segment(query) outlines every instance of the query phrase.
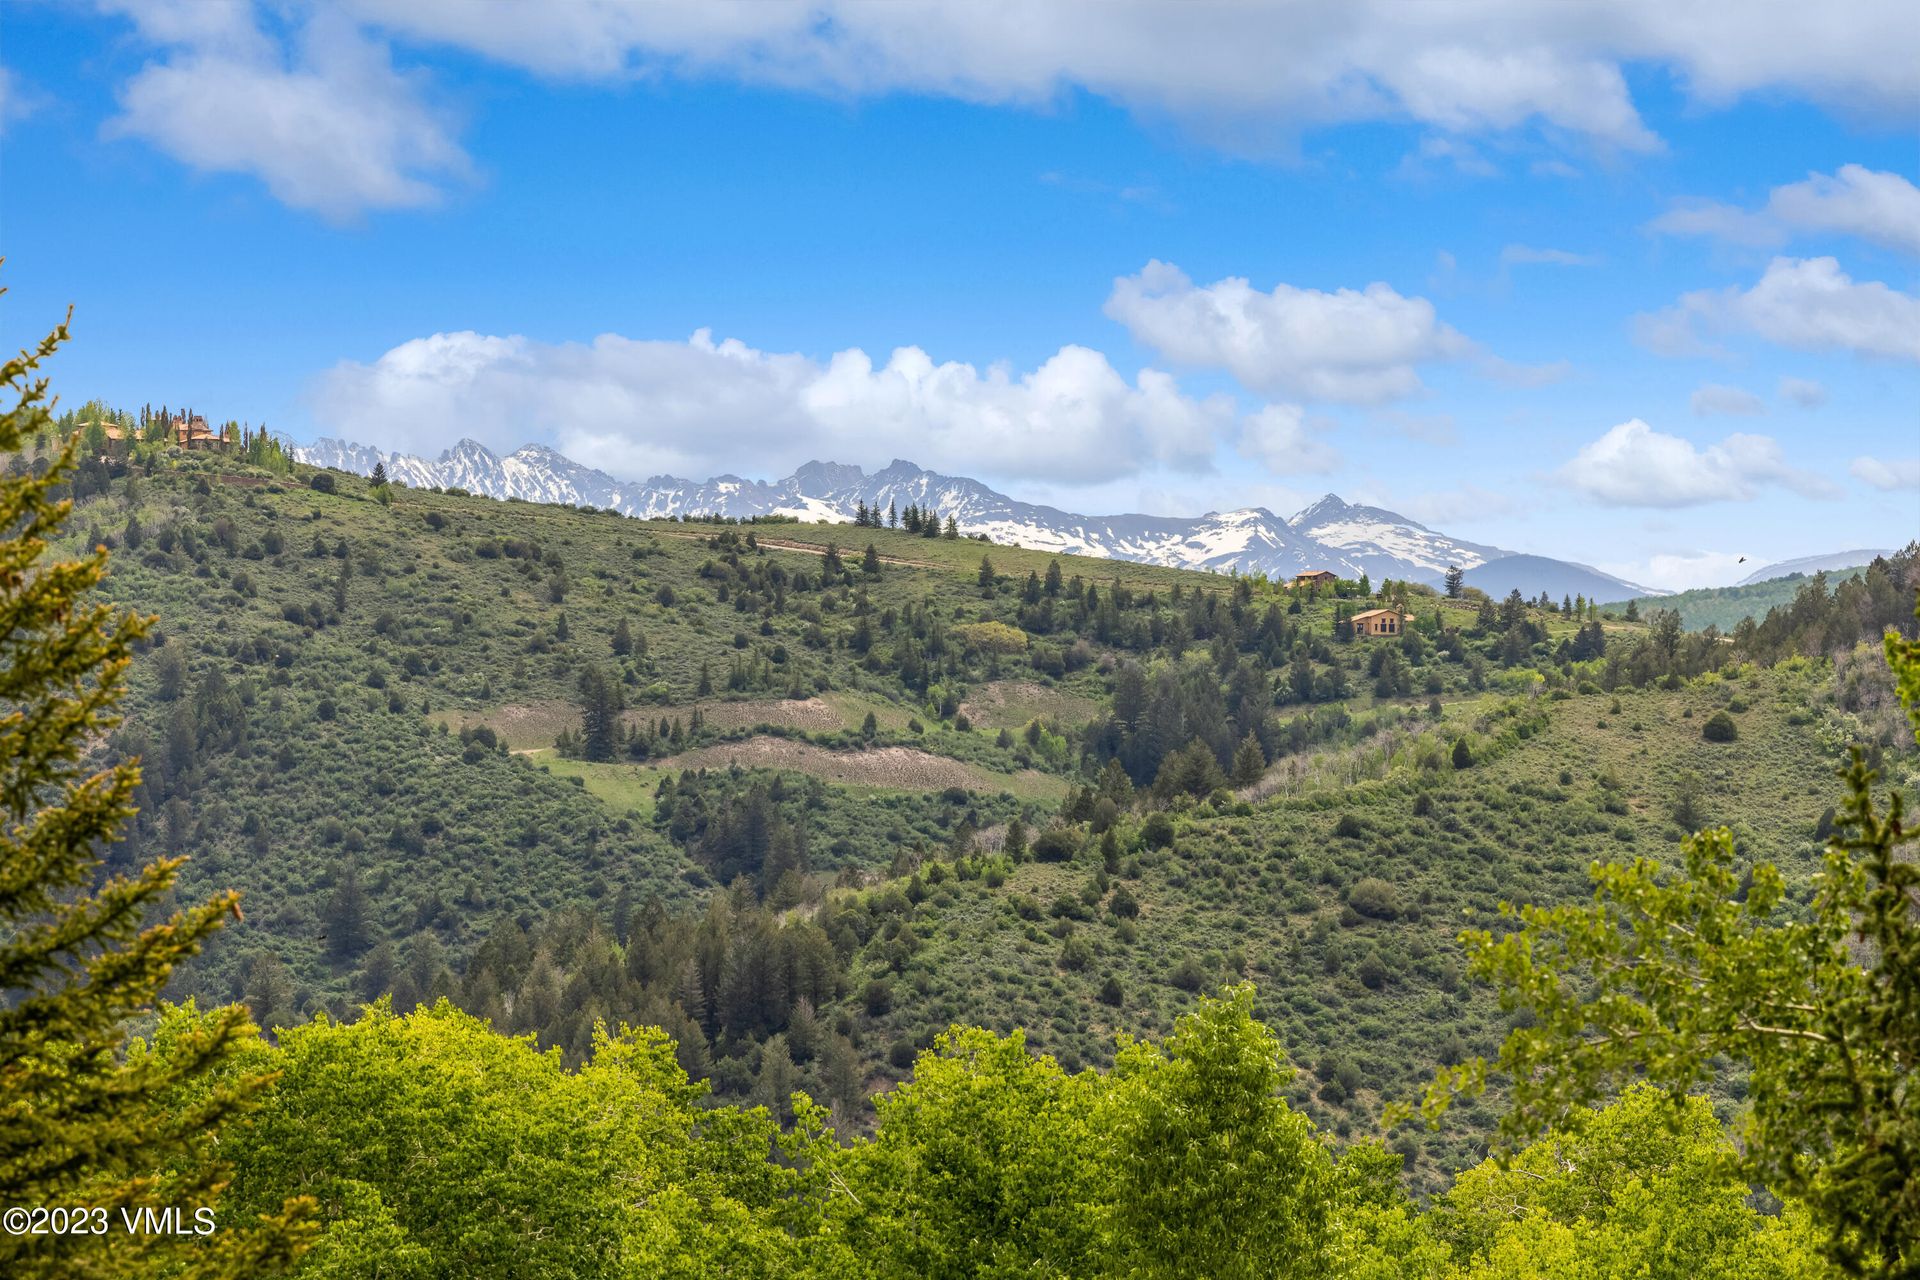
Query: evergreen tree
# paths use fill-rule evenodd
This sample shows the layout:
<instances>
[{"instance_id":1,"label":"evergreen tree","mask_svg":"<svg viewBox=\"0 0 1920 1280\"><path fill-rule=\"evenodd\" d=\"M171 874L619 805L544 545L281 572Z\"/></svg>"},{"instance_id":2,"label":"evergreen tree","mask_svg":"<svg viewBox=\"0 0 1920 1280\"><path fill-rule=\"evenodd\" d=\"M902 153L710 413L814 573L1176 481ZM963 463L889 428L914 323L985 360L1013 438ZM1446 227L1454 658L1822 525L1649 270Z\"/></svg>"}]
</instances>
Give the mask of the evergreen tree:
<instances>
[{"instance_id":1,"label":"evergreen tree","mask_svg":"<svg viewBox=\"0 0 1920 1280\"><path fill-rule=\"evenodd\" d=\"M1445 592L1448 598L1459 598L1462 594L1464 583L1464 574L1460 566L1449 566L1445 573L1444 582Z\"/></svg>"},{"instance_id":2,"label":"evergreen tree","mask_svg":"<svg viewBox=\"0 0 1920 1280\"><path fill-rule=\"evenodd\" d=\"M210 1135L228 1118L253 1104L268 1081L250 1072L221 1070L255 1031L242 1007L230 1006L191 1018L178 1034L123 1054L127 1021L151 1012L170 975L239 906L236 893L222 893L142 932L143 912L168 900L183 859L161 858L128 876L98 877L98 853L132 815L141 772L135 760L101 761L95 749L115 723L133 646L152 623L85 599L107 572L103 548L71 562L46 559L72 504L54 496L75 462L72 438L44 472L0 477L0 708L0 822L0 1193L0 1206L86 1205L116 1216L121 1208L213 1203L224 1176L209 1154ZM292 1203L269 1219L229 1227L218 1240L188 1250L167 1236L0 1233L0 1270L11 1277L259 1274L280 1269L304 1239ZM39 365L69 338L64 322L34 348L0 364L0 386L15 402L0 415L0 453L16 453L52 422Z\"/></svg>"},{"instance_id":3,"label":"evergreen tree","mask_svg":"<svg viewBox=\"0 0 1920 1280\"><path fill-rule=\"evenodd\" d=\"M943 536L946 540L956 540L959 536L956 517L950 515L946 519Z\"/></svg>"},{"instance_id":4,"label":"evergreen tree","mask_svg":"<svg viewBox=\"0 0 1920 1280\"><path fill-rule=\"evenodd\" d=\"M1048 597L1056 597L1060 594L1062 587L1062 573L1057 560L1050 560L1043 583L1043 590Z\"/></svg>"},{"instance_id":5,"label":"evergreen tree","mask_svg":"<svg viewBox=\"0 0 1920 1280\"><path fill-rule=\"evenodd\" d=\"M370 477L371 484L376 487L384 486L389 482L383 462L377 461Z\"/></svg>"},{"instance_id":6,"label":"evergreen tree","mask_svg":"<svg viewBox=\"0 0 1920 1280\"><path fill-rule=\"evenodd\" d=\"M887 527L891 529L897 528L899 524L899 516L894 504L890 499L887 518Z\"/></svg>"},{"instance_id":7,"label":"evergreen tree","mask_svg":"<svg viewBox=\"0 0 1920 1280\"><path fill-rule=\"evenodd\" d=\"M612 652L617 656L629 656L633 651L633 637L628 618L622 617L617 625L611 641Z\"/></svg>"},{"instance_id":8,"label":"evergreen tree","mask_svg":"<svg viewBox=\"0 0 1920 1280\"><path fill-rule=\"evenodd\" d=\"M1239 744L1232 761L1231 780L1235 785L1244 786L1257 782L1265 772L1267 760L1258 740L1252 732L1248 732Z\"/></svg>"},{"instance_id":9,"label":"evergreen tree","mask_svg":"<svg viewBox=\"0 0 1920 1280\"><path fill-rule=\"evenodd\" d=\"M995 572L989 557L983 555L977 577L977 581L984 597L991 598L994 590L995 578Z\"/></svg>"},{"instance_id":10,"label":"evergreen tree","mask_svg":"<svg viewBox=\"0 0 1920 1280\"><path fill-rule=\"evenodd\" d=\"M604 669L595 664L582 672L579 686L582 705L582 727L581 752L586 760L601 762L612 761L619 743L620 722L623 700L619 683L608 676Z\"/></svg>"},{"instance_id":11,"label":"evergreen tree","mask_svg":"<svg viewBox=\"0 0 1920 1280\"><path fill-rule=\"evenodd\" d=\"M862 571L865 576L876 577L881 573L881 563L875 544L869 543L866 548L862 561Z\"/></svg>"},{"instance_id":12,"label":"evergreen tree","mask_svg":"<svg viewBox=\"0 0 1920 1280\"><path fill-rule=\"evenodd\" d=\"M367 947L366 899L356 866L350 863L342 871L339 882L327 905L324 916L327 946L330 953L336 960L349 961L359 956Z\"/></svg>"}]
</instances>

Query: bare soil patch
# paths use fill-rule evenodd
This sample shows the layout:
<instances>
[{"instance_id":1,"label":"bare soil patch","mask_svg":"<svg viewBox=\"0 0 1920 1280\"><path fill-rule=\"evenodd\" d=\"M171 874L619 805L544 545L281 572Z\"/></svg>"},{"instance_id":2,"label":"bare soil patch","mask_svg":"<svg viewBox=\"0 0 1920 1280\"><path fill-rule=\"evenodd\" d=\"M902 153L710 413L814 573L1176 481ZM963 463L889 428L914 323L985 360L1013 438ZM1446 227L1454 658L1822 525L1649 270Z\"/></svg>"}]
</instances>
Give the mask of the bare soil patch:
<instances>
[{"instance_id":1,"label":"bare soil patch","mask_svg":"<svg viewBox=\"0 0 1920 1280\"><path fill-rule=\"evenodd\" d=\"M762 768L800 771L833 783L915 790L929 790L956 787L977 791L1051 792L1063 789L1058 779L1035 771L1002 774L912 748L897 746L851 751L832 751L811 744L772 736L758 736L741 741L705 747L653 762L655 768Z\"/></svg>"},{"instance_id":2,"label":"bare soil patch","mask_svg":"<svg viewBox=\"0 0 1920 1280\"><path fill-rule=\"evenodd\" d=\"M1067 725L1087 723L1097 714L1098 705L1094 700L1026 680L1003 680L988 683L975 689L961 705L961 711L977 725L990 728L1020 728L1033 719L1053 719Z\"/></svg>"}]
</instances>

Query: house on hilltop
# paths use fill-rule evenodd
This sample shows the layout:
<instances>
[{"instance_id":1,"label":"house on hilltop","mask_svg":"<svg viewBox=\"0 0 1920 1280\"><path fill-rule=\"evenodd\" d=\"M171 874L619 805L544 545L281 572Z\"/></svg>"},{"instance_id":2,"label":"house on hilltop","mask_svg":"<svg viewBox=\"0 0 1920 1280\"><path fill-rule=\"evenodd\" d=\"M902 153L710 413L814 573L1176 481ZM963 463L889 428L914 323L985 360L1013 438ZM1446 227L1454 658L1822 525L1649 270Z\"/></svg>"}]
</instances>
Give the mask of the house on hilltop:
<instances>
[{"instance_id":1,"label":"house on hilltop","mask_svg":"<svg viewBox=\"0 0 1920 1280\"><path fill-rule=\"evenodd\" d=\"M1293 588L1320 586L1332 586L1338 579L1338 575L1331 571L1318 570L1305 572L1295 575L1292 584Z\"/></svg>"},{"instance_id":2,"label":"house on hilltop","mask_svg":"<svg viewBox=\"0 0 1920 1280\"><path fill-rule=\"evenodd\" d=\"M1354 614L1349 620L1356 636L1397 636L1412 618L1398 609L1387 608L1367 610Z\"/></svg>"},{"instance_id":3,"label":"house on hilltop","mask_svg":"<svg viewBox=\"0 0 1920 1280\"><path fill-rule=\"evenodd\" d=\"M165 438L177 447L194 451L225 451L231 441L220 431L212 428L202 415L190 413L171 418Z\"/></svg>"}]
</instances>

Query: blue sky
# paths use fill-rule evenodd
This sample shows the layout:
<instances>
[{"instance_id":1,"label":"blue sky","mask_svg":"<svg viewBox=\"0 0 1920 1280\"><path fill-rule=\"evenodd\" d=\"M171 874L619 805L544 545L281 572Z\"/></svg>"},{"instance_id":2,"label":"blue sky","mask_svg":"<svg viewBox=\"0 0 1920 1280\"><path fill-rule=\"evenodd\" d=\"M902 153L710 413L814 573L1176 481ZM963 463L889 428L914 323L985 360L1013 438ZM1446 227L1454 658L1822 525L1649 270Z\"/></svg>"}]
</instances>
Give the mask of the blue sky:
<instances>
[{"instance_id":1,"label":"blue sky","mask_svg":"<svg viewBox=\"0 0 1920 1280\"><path fill-rule=\"evenodd\" d=\"M76 340L55 369L66 398L183 405L280 429L430 453L468 434L500 449L538 440L620 475L781 475L812 456L879 467L897 455L1077 510L1183 513L1258 504L1286 513L1327 491L1395 508L1462 537L1589 562L1657 587L1732 581L1758 562L1920 536L1920 29L1895 6L1476 0L1236 5L846 3L485 5L446 0L247 4L205 0L117 0L97 6L10 3L0 15L0 224L6 340L17 346L74 302Z\"/></svg>"}]
</instances>

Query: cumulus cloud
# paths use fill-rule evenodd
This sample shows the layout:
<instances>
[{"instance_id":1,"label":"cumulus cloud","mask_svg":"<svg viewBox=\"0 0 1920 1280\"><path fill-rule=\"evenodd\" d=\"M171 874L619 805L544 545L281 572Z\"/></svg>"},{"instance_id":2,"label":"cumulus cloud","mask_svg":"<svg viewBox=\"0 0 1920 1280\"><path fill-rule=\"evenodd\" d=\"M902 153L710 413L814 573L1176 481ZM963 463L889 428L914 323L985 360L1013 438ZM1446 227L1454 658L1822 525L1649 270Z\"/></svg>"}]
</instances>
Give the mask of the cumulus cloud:
<instances>
[{"instance_id":1,"label":"cumulus cloud","mask_svg":"<svg viewBox=\"0 0 1920 1280\"><path fill-rule=\"evenodd\" d=\"M1020 5L963 5L934 0L773 0L747 5L715 5L692 0L636 5L596 0L558 6L473 6L460 0L348 0L365 19L413 37L441 41L549 75L607 79L681 71L841 92L928 91L979 101L1046 102L1075 86L1138 109L1192 119L1279 117L1299 123L1403 118L1451 131L1511 128L1534 120L1623 149L1654 145L1632 102L1621 66L1628 61L1666 63L1698 102L1717 104L1757 90L1786 90L1859 109L1900 112L1920 103L1911 67L1920 60L1920 41L1898 0L1866 0L1835 11L1771 0L1715 0L1683 6L1656 0L1434 0L1414 7L1392 0L1307 0L1282 6L1189 6L1049 0Z\"/></svg>"},{"instance_id":2,"label":"cumulus cloud","mask_svg":"<svg viewBox=\"0 0 1920 1280\"><path fill-rule=\"evenodd\" d=\"M1273 475L1322 474L1336 470L1342 461L1339 452L1313 435L1303 409L1298 405L1272 404L1247 417L1242 425L1239 447L1241 455L1260 462Z\"/></svg>"},{"instance_id":3,"label":"cumulus cloud","mask_svg":"<svg viewBox=\"0 0 1920 1280\"><path fill-rule=\"evenodd\" d=\"M1863 455L1854 459L1850 466L1850 474L1874 488L1886 491L1920 489L1920 457L1884 459Z\"/></svg>"},{"instance_id":4,"label":"cumulus cloud","mask_svg":"<svg viewBox=\"0 0 1920 1280\"><path fill-rule=\"evenodd\" d=\"M1826 404L1828 394L1825 386L1816 381L1790 376L1783 376L1778 383L1778 397L1802 409L1814 409Z\"/></svg>"},{"instance_id":5,"label":"cumulus cloud","mask_svg":"<svg viewBox=\"0 0 1920 1280\"><path fill-rule=\"evenodd\" d=\"M1706 236L1749 247L1777 247L1797 234L1837 233L1854 236L1907 254L1920 254L1920 188L1898 173L1871 170L1858 164L1846 164L1832 175L1811 172L1806 180L1774 188L1763 208L1752 212L1713 201L1684 201L1649 223L1650 229L1666 234Z\"/></svg>"},{"instance_id":6,"label":"cumulus cloud","mask_svg":"<svg viewBox=\"0 0 1920 1280\"><path fill-rule=\"evenodd\" d=\"M1778 345L1805 350L1849 350L1861 355L1920 362L1920 298L1875 282L1854 282L1832 257L1802 259L1774 258L1761 280L1748 290L1699 291L1683 295L1673 307L1635 319L1635 333L1640 342L1658 354L1681 355L1710 350L1703 334L1747 332Z\"/></svg>"},{"instance_id":7,"label":"cumulus cloud","mask_svg":"<svg viewBox=\"0 0 1920 1280\"><path fill-rule=\"evenodd\" d=\"M519 337L446 332L400 344L371 363L344 362L319 378L312 397L315 416L327 429L395 448L430 452L465 434L499 449L544 439L581 462L630 478L670 472L701 478L750 458L771 475L818 455L865 461L910 453L916 462L941 469L1080 484L1118 479L1152 466L1199 472L1209 469L1216 443L1234 430L1236 410L1228 396L1188 397L1170 375L1148 368L1129 383L1099 352L1068 345L1030 372L935 361L916 346L899 348L880 366L858 348L839 352L823 363L801 355L766 352L701 331L684 343L603 335L589 343L550 344Z\"/></svg>"},{"instance_id":8,"label":"cumulus cloud","mask_svg":"<svg viewBox=\"0 0 1920 1280\"><path fill-rule=\"evenodd\" d=\"M389 45L439 46L554 79L614 83L681 75L841 96L915 92L980 103L1043 108L1083 91L1149 117L1174 119L1202 138L1250 152L1286 147L1306 128L1358 121L1410 121L1432 132L1422 154L1473 172L1493 169L1464 136L1532 128L1551 141L1579 139L1604 152L1649 151L1661 145L1641 119L1622 67L1631 64L1667 67L1695 102L1713 107L1754 92L1785 93L1905 120L1920 104L1920 32L1898 0L1861 0L1838 9L1772 0L1566 0L1546 6L1531 0L1296 0L1284 5L1173 5L1095 0L1032 0L1024 4L961 4L946 0L773 0L719 4L706 0L575 0L562 4L475 4L464 0L258 0L273 23L353 24L347 67L302 50L289 59L257 24L249 0L98 0L131 16L148 40L172 47L128 103L127 130L202 168L257 172L284 201L325 212L420 205L465 165L456 142L388 62ZM208 31L253 28L242 58L216 56ZM221 107L200 107L187 92L188 79ZM1535 168L1571 168L1548 157Z\"/></svg>"},{"instance_id":9,"label":"cumulus cloud","mask_svg":"<svg viewBox=\"0 0 1920 1280\"><path fill-rule=\"evenodd\" d=\"M1707 383L1695 390L1690 399L1691 409L1696 416L1725 415L1757 415L1765 412L1765 405L1759 397L1743 389L1719 384Z\"/></svg>"},{"instance_id":10,"label":"cumulus cloud","mask_svg":"<svg viewBox=\"0 0 1920 1280\"><path fill-rule=\"evenodd\" d=\"M1645 421L1635 419L1618 425L1584 447L1555 474L1561 482L1606 505L1633 507L1676 508L1722 501L1751 501L1764 486L1779 485L1808 497L1829 498L1837 492L1829 482L1787 464L1776 441L1765 435L1735 433L1703 449L1682 438L1654 431Z\"/></svg>"},{"instance_id":11,"label":"cumulus cloud","mask_svg":"<svg viewBox=\"0 0 1920 1280\"><path fill-rule=\"evenodd\" d=\"M1136 274L1118 278L1104 310L1140 341L1177 365L1228 370L1242 385L1265 394L1292 395L1314 400L1375 404L1411 395L1422 388L1417 365L1471 354L1474 344L1438 319L1433 305L1424 298L1403 296L1385 284L1326 292L1280 284L1268 293L1254 289L1245 278L1231 277L1200 288L1176 266L1155 260Z\"/></svg>"},{"instance_id":12,"label":"cumulus cloud","mask_svg":"<svg viewBox=\"0 0 1920 1280\"><path fill-rule=\"evenodd\" d=\"M290 50L262 30L245 4L131 1L121 4L148 38L167 50L128 80L120 95L121 112L103 126L109 138L141 138L199 171L251 173L281 202L340 222L372 209L416 208L439 201L446 181L464 177L471 168L446 119L424 101L420 80L395 71L387 48L329 9L316 10L297 32Z\"/></svg>"}]
</instances>

